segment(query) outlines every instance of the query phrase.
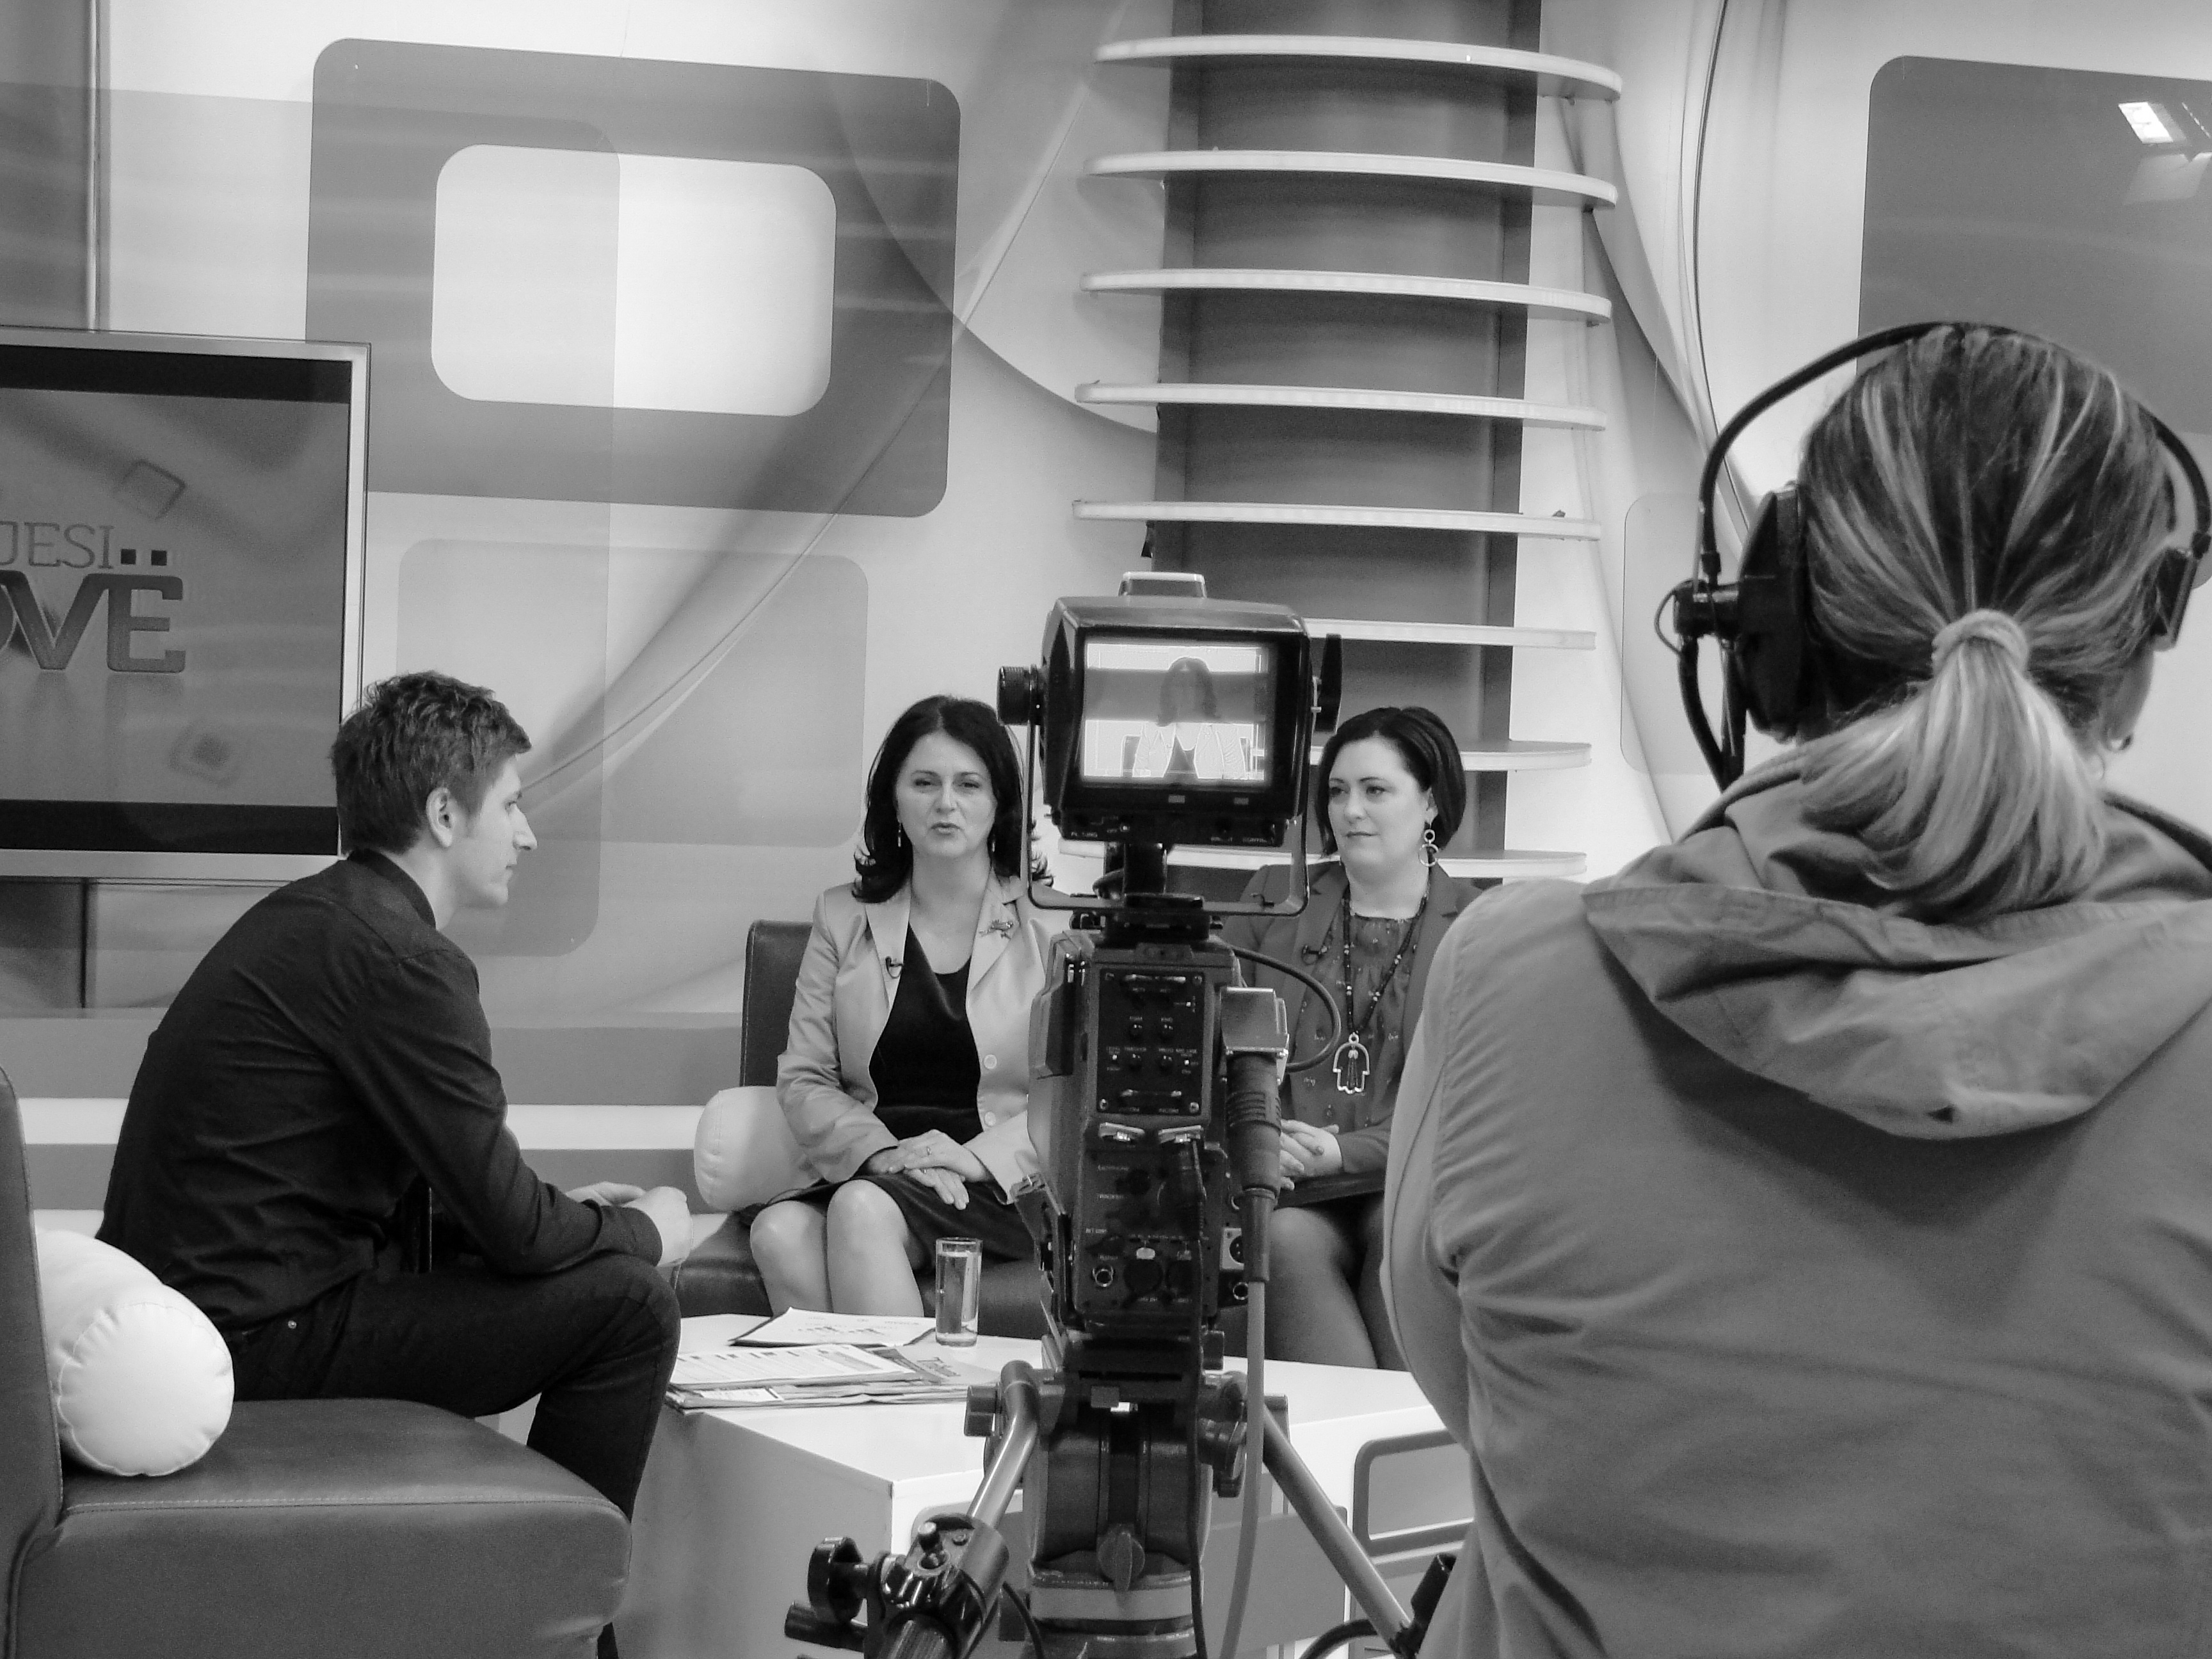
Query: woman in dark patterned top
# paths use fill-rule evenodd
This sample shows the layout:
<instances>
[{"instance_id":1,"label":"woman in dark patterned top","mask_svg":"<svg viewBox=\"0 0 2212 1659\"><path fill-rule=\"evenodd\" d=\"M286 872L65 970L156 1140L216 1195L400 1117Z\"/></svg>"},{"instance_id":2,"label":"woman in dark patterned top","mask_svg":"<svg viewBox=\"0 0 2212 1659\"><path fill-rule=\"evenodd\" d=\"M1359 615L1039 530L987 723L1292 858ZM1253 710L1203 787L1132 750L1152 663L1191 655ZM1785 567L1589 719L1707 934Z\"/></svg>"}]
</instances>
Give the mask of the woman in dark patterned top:
<instances>
[{"instance_id":1,"label":"woman in dark patterned top","mask_svg":"<svg viewBox=\"0 0 2212 1659\"><path fill-rule=\"evenodd\" d=\"M1284 1104L1283 1168L1291 1182L1272 1221L1268 1357L1356 1366L1403 1368L1382 1295L1382 1185L1398 1081L1435 947L1475 890L1448 876L1437 856L1464 815L1466 783L1456 739L1442 720L1427 708L1381 707L1345 720L1332 735L1315 777L1323 847L1340 859L1315 871L1307 908L1297 916L1233 919L1223 931L1231 943L1297 964L1332 990L1338 1032L1327 1060L1288 1078ZM1310 1057L1330 1038L1330 1012L1302 982L1270 969L1247 967L1257 981L1279 991L1291 1011L1295 1055ZM1279 900L1288 891L1288 870L1271 868L1256 878L1246 896Z\"/></svg>"}]
</instances>

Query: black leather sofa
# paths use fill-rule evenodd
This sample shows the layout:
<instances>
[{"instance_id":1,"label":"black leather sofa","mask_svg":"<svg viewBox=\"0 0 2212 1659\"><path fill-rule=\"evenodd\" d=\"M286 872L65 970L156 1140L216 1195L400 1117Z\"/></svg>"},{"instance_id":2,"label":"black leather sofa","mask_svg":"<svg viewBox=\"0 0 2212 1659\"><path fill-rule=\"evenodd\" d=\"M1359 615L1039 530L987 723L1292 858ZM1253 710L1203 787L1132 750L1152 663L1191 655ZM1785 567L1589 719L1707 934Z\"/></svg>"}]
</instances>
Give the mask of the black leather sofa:
<instances>
[{"instance_id":1,"label":"black leather sofa","mask_svg":"<svg viewBox=\"0 0 2212 1659\"><path fill-rule=\"evenodd\" d=\"M563 1469L484 1426L429 1407L386 1400L238 1402L225 1432L201 1462L173 1475L137 1479L95 1474L62 1458L48 1384L20 1112L13 1088L0 1073L0 1541L9 1571L0 1609L0 1654L13 1659L103 1659L154 1653L168 1659L240 1659L313 1654L315 1659L416 1659L436 1655L588 1656L620 1599L628 1569L629 1529L618 1509Z\"/></svg>"}]
</instances>

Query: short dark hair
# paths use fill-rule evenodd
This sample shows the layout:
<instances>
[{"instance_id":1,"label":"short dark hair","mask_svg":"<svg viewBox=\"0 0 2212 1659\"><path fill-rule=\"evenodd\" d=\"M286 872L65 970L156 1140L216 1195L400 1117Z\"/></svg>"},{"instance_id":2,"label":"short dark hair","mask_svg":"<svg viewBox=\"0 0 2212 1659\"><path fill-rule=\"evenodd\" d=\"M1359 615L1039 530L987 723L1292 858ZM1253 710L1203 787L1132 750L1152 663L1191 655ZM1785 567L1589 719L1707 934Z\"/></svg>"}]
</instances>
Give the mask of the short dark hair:
<instances>
[{"instance_id":1,"label":"short dark hair","mask_svg":"<svg viewBox=\"0 0 2212 1659\"><path fill-rule=\"evenodd\" d=\"M424 832L423 805L434 790L445 787L470 815L480 811L487 791L507 762L531 749L530 738L507 708L487 690L432 671L394 676L370 686L359 707L343 722L331 750L341 836L347 850L409 851Z\"/></svg>"},{"instance_id":2,"label":"short dark hair","mask_svg":"<svg viewBox=\"0 0 2212 1659\"><path fill-rule=\"evenodd\" d=\"M992 869L1001 878L1012 878L1022 871L1024 856L1021 830L1024 795L1020 770L1009 733L991 707L975 700L939 695L921 699L901 714L888 732L873 761L867 781L861 847L855 856L854 896L867 903L888 899L906 885L912 871L912 848L899 833L896 795L898 776L917 742L939 732L969 748L982 760L994 795L994 819L988 842Z\"/></svg>"},{"instance_id":3,"label":"short dark hair","mask_svg":"<svg viewBox=\"0 0 2212 1659\"><path fill-rule=\"evenodd\" d=\"M1395 748L1418 785L1431 793L1437 811L1433 825L1438 847L1449 842L1465 816L1467 796L1465 770L1456 738L1441 718L1426 708L1384 706L1364 711L1340 722L1326 744L1314 778L1315 812L1324 852L1333 854L1338 849L1328 813L1328 779L1340 750L1351 743L1379 737Z\"/></svg>"}]
</instances>

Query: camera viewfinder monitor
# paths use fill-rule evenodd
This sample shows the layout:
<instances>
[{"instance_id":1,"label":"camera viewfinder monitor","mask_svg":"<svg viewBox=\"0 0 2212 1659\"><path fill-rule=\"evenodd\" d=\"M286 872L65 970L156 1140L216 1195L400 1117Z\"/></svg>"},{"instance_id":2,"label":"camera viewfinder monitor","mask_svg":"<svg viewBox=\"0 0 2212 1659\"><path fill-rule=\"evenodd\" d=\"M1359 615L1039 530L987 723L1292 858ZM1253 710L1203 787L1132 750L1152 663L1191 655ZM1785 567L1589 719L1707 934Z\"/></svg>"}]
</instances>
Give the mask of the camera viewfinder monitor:
<instances>
[{"instance_id":1,"label":"camera viewfinder monitor","mask_svg":"<svg viewBox=\"0 0 2212 1659\"><path fill-rule=\"evenodd\" d=\"M1273 708L1273 647L1267 644L1091 638L1084 644L1081 771L1087 781L1128 781L1176 787L1249 789L1267 783L1273 771L1268 719Z\"/></svg>"},{"instance_id":2,"label":"camera viewfinder monitor","mask_svg":"<svg viewBox=\"0 0 2212 1659\"><path fill-rule=\"evenodd\" d=\"M1046 798L1063 833L1072 838L1180 845L1276 847L1299 808L1304 743L1310 731L1312 692L1308 635L1294 614L1279 606L1217 601L1123 597L1060 601L1048 630L1045 654L1043 733Z\"/></svg>"},{"instance_id":3,"label":"camera viewfinder monitor","mask_svg":"<svg viewBox=\"0 0 2212 1659\"><path fill-rule=\"evenodd\" d=\"M368 350L364 346L0 328L0 877L283 879L321 867L340 851L328 747L360 690Z\"/></svg>"}]
</instances>

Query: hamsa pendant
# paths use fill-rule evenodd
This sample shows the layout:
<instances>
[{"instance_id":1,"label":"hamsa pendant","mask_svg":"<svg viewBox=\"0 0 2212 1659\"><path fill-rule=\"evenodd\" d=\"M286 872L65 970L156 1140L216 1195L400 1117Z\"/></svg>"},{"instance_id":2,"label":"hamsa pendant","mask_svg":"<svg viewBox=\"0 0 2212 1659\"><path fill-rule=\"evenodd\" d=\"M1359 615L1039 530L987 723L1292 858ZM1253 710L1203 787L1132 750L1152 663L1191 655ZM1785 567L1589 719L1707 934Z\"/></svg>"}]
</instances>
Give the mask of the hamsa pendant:
<instances>
[{"instance_id":1,"label":"hamsa pendant","mask_svg":"<svg viewBox=\"0 0 2212 1659\"><path fill-rule=\"evenodd\" d=\"M1340 1046L1334 1057L1334 1068L1337 1088L1343 1095L1356 1096L1365 1093L1370 1070L1370 1055L1357 1034L1346 1038Z\"/></svg>"}]
</instances>

